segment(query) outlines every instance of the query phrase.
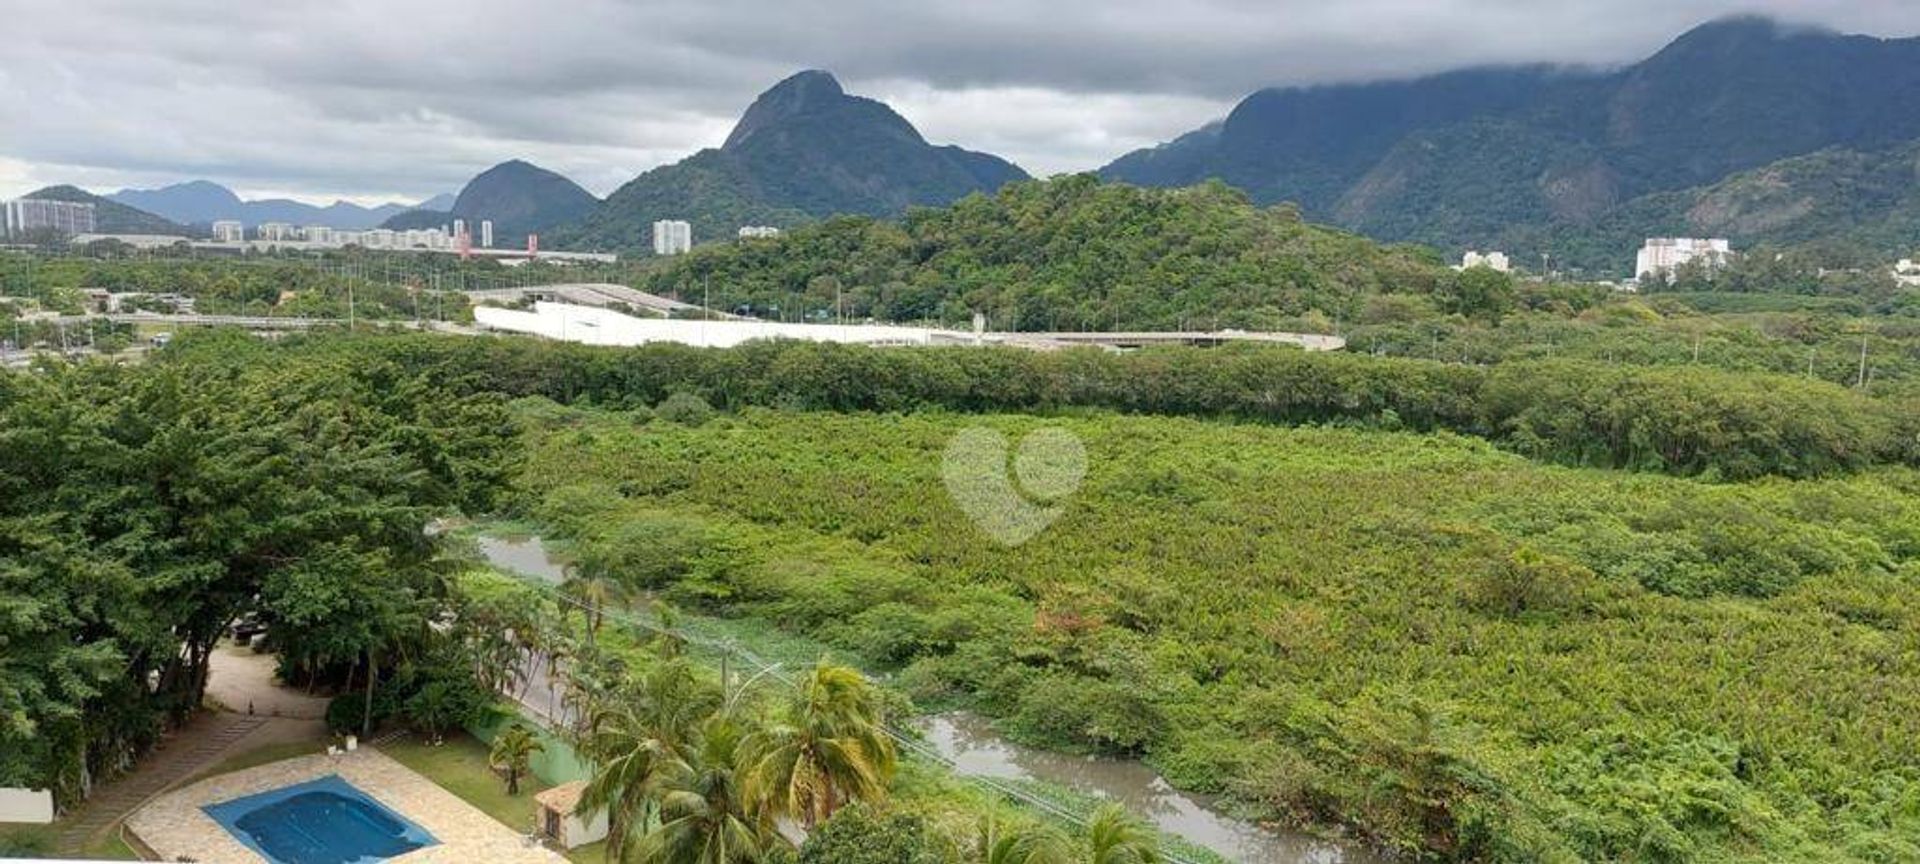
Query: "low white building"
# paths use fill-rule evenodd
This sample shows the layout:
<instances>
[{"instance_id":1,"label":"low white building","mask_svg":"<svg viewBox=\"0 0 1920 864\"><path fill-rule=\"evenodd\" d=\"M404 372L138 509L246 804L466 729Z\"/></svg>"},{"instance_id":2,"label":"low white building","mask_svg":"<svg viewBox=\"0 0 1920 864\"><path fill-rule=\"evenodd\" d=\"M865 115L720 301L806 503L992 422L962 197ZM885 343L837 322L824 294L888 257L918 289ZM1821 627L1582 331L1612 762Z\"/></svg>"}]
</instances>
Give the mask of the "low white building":
<instances>
[{"instance_id":1,"label":"low white building","mask_svg":"<svg viewBox=\"0 0 1920 864\"><path fill-rule=\"evenodd\" d=\"M575 812L586 785L585 781L576 780L553 787L535 795L537 831L564 849L573 849L605 839L609 829L607 811L603 808L595 809L587 819Z\"/></svg>"},{"instance_id":2,"label":"low white building","mask_svg":"<svg viewBox=\"0 0 1920 864\"><path fill-rule=\"evenodd\" d=\"M660 220L653 223L653 248L656 255L674 255L689 252L692 244L690 223L679 220Z\"/></svg>"},{"instance_id":3,"label":"low white building","mask_svg":"<svg viewBox=\"0 0 1920 864\"><path fill-rule=\"evenodd\" d=\"M179 244L192 242L187 237L174 235L130 234L81 234L73 237L70 242L75 246L81 246L100 241L116 241L143 250L152 250L166 248Z\"/></svg>"},{"instance_id":4,"label":"low white building","mask_svg":"<svg viewBox=\"0 0 1920 864\"><path fill-rule=\"evenodd\" d=\"M1724 266L1733 254L1728 240L1720 238L1647 238L1636 256L1635 277L1641 279L1652 277L1669 278L1676 268L1696 260L1702 260L1711 267Z\"/></svg>"},{"instance_id":5,"label":"low white building","mask_svg":"<svg viewBox=\"0 0 1920 864\"><path fill-rule=\"evenodd\" d=\"M256 230L256 235L259 240L270 242L293 241L300 239L300 232L292 225L288 223L271 222L260 224Z\"/></svg>"},{"instance_id":6,"label":"low white building","mask_svg":"<svg viewBox=\"0 0 1920 864\"><path fill-rule=\"evenodd\" d=\"M768 239L778 237L781 233L780 229L770 226L743 226L738 229L738 239Z\"/></svg>"},{"instance_id":7,"label":"low white building","mask_svg":"<svg viewBox=\"0 0 1920 864\"><path fill-rule=\"evenodd\" d=\"M778 339L875 345L977 344L976 335L930 328L877 325L844 325L788 323L748 320L708 320L636 317L604 308L542 301L534 304L533 312L479 305L473 311L475 324L489 329L530 334L558 340L594 345L629 346L665 342L704 347L730 347L753 341Z\"/></svg>"},{"instance_id":8,"label":"low white building","mask_svg":"<svg viewBox=\"0 0 1920 864\"><path fill-rule=\"evenodd\" d=\"M1484 266L1499 272L1510 272L1511 266L1508 256L1504 252L1496 251L1491 251L1484 253L1474 250L1467 250L1463 256L1461 265L1457 269L1467 269L1479 266Z\"/></svg>"}]
</instances>

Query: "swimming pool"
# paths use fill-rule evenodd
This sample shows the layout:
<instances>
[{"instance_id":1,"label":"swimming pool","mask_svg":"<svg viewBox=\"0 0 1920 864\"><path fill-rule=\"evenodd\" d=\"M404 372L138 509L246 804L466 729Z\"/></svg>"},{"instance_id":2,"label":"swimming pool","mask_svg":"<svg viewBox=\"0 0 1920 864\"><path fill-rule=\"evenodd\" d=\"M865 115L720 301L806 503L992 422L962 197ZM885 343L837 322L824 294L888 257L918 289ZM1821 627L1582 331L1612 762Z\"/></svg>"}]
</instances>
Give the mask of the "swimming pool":
<instances>
[{"instance_id":1,"label":"swimming pool","mask_svg":"<svg viewBox=\"0 0 1920 864\"><path fill-rule=\"evenodd\" d=\"M274 864L370 864L439 842L431 834L384 806L336 774L314 780L206 806L201 809L244 844Z\"/></svg>"}]
</instances>

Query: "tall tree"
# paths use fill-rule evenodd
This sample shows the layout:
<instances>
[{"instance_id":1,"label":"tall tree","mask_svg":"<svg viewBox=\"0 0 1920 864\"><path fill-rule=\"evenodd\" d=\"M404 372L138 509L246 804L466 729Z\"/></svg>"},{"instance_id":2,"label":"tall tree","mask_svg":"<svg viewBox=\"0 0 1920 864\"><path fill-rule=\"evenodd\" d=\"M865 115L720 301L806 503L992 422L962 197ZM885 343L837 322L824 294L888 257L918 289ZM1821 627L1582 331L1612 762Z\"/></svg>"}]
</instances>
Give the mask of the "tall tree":
<instances>
[{"instance_id":1,"label":"tall tree","mask_svg":"<svg viewBox=\"0 0 1920 864\"><path fill-rule=\"evenodd\" d=\"M822 661L798 682L798 691L783 715L756 734L752 746L754 763L749 783L755 797L784 814L798 818L810 829L831 817L836 808L849 800L876 801L884 799L896 765L896 751L886 731L879 692L855 669Z\"/></svg>"},{"instance_id":2,"label":"tall tree","mask_svg":"<svg viewBox=\"0 0 1920 864\"><path fill-rule=\"evenodd\" d=\"M764 860L769 850L782 843L765 808L756 807L746 794L742 777L747 760L742 744L747 732L733 719L717 714L698 727L694 743L667 769L660 796L660 825L638 842L634 857L650 864L745 864Z\"/></svg>"},{"instance_id":3,"label":"tall tree","mask_svg":"<svg viewBox=\"0 0 1920 864\"><path fill-rule=\"evenodd\" d=\"M579 801L580 813L605 809L609 820L608 857L620 861L629 842L646 833L646 823L673 773L684 761L697 724L720 704L717 691L697 679L685 662L671 661L656 665L635 679L610 685L604 682L584 685L576 689L595 696L585 709L584 730L579 737L578 749L592 764L592 773Z\"/></svg>"}]
</instances>

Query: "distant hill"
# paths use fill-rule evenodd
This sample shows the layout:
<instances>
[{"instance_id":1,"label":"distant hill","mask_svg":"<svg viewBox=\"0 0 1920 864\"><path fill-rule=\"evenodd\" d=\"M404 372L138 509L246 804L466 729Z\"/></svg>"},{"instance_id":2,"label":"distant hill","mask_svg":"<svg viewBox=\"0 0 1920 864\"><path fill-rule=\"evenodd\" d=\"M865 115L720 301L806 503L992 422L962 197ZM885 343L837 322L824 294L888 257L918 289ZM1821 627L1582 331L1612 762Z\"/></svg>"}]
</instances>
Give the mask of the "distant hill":
<instances>
[{"instance_id":1,"label":"distant hill","mask_svg":"<svg viewBox=\"0 0 1920 864\"><path fill-rule=\"evenodd\" d=\"M476 243L480 241L478 223L484 220L493 221L496 246L522 246L528 233L544 233L551 228L580 219L600 202L596 197L564 176L521 160L513 160L491 167L468 182L446 210L417 209L390 217L382 226L398 230L449 225L455 218L468 221Z\"/></svg>"},{"instance_id":2,"label":"distant hill","mask_svg":"<svg viewBox=\"0 0 1920 864\"><path fill-rule=\"evenodd\" d=\"M1637 211L1614 211L1645 196L1709 186L1740 172L1829 148L1875 153L1920 137L1920 39L1881 39L1793 27L1744 16L1701 25L1642 62L1612 72L1532 67L1472 69L1408 81L1264 90L1247 97L1221 122L1155 148L1128 154L1100 170L1103 176L1148 185L1181 186L1214 176L1246 190L1259 202L1296 201L1308 215L1388 240L1418 240L1448 249L1505 245L1525 261L1544 250L1574 264L1625 269L1632 257L1629 249L1521 247L1526 242L1566 236Z\"/></svg>"},{"instance_id":3,"label":"distant hill","mask_svg":"<svg viewBox=\"0 0 1920 864\"><path fill-rule=\"evenodd\" d=\"M124 189L104 197L113 201L150 212L182 224L207 224L217 220L239 220L251 226L266 222L281 222L299 225L321 225L344 229L360 229L374 227L386 219L409 208L400 204L384 204L372 208L341 201L322 207L287 199L243 200L230 189L212 181L196 180L151 190Z\"/></svg>"},{"instance_id":4,"label":"distant hill","mask_svg":"<svg viewBox=\"0 0 1920 864\"><path fill-rule=\"evenodd\" d=\"M1838 244L1868 252L1867 258L1908 257L1920 252L1920 140L1873 152L1831 148L1735 173L1709 185L1642 196L1613 208L1596 219L1579 222L1560 221L1510 230L1507 237L1516 247L1553 249L1570 261L1630 262L1620 251L1636 248L1647 235L1728 237L1738 249L1764 243L1781 246Z\"/></svg>"},{"instance_id":5,"label":"distant hill","mask_svg":"<svg viewBox=\"0 0 1920 864\"><path fill-rule=\"evenodd\" d=\"M24 196L28 198L93 203L97 233L175 235L192 237L197 235L189 227L148 212L90 193L70 185L58 185L41 189Z\"/></svg>"},{"instance_id":6,"label":"distant hill","mask_svg":"<svg viewBox=\"0 0 1920 864\"><path fill-rule=\"evenodd\" d=\"M650 243L652 221L681 218L692 223L696 241L731 238L742 224L786 226L836 214L896 216L913 206L943 206L971 193L995 190L1010 181L1028 178L1025 172L1001 158L956 147L930 145L909 122L881 102L846 94L831 73L806 70L779 83L755 99L721 147L701 151L678 163L651 170L623 186L580 222L558 234L573 247L644 248Z\"/></svg>"},{"instance_id":7,"label":"distant hill","mask_svg":"<svg viewBox=\"0 0 1920 864\"><path fill-rule=\"evenodd\" d=\"M457 197L455 193L442 193L415 204L412 209L434 211L450 211Z\"/></svg>"},{"instance_id":8,"label":"distant hill","mask_svg":"<svg viewBox=\"0 0 1920 864\"><path fill-rule=\"evenodd\" d=\"M1008 184L992 195L971 195L947 207L916 209L899 222L866 217L838 217L796 228L772 240L706 245L651 273L645 289L673 296L698 297L710 290L714 305L783 320L841 317L967 325L975 311L989 315L995 329L1044 330L1213 328L1331 330L1336 315L1350 315L1363 299L1389 292L1434 294L1455 275L1418 248L1385 246L1360 236L1306 223L1292 207L1257 208L1240 192L1217 182L1183 189L1155 189L1108 183L1086 174Z\"/></svg>"}]
</instances>

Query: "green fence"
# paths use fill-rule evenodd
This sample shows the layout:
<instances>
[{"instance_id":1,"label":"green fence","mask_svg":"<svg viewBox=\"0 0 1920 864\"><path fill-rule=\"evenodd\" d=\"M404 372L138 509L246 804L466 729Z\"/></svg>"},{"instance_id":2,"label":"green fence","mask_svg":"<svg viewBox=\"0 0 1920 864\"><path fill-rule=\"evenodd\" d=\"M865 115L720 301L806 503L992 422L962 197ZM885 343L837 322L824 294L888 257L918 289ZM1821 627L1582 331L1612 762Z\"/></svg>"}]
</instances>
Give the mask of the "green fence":
<instances>
[{"instance_id":1,"label":"green fence","mask_svg":"<svg viewBox=\"0 0 1920 864\"><path fill-rule=\"evenodd\" d=\"M543 748L531 761L531 769L535 776L547 784L556 785L577 780L588 780L591 772L585 763L568 743L535 720L526 717L511 703L502 702L464 728L481 741L489 744L499 731L514 722L523 722L534 731Z\"/></svg>"}]
</instances>

